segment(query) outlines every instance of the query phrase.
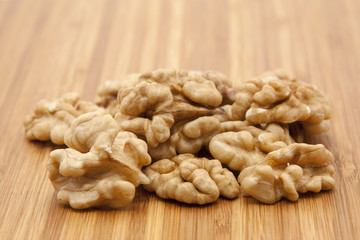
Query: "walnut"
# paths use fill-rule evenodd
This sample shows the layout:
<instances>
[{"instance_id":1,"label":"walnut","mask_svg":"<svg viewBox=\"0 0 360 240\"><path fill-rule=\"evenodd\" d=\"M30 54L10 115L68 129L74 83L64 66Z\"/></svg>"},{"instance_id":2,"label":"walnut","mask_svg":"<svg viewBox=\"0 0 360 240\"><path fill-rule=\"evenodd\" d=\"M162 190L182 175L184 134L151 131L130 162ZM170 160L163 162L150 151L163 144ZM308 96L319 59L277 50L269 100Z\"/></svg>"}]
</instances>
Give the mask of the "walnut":
<instances>
[{"instance_id":1,"label":"walnut","mask_svg":"<svg viewBox=\"0 0 360 240\"><path fill-rule=\"evenodd\" d=\"M139 76L138 85L132 88L124 89L119 92L119 102L123 105L122 112L123 114L132 115L136 115L145 111L146 109L148 112L150 105L143 106L144 102L149 99L149 105L151 101L156 102L160 102L160 99L155 99L156 95L163 96L164 103L161 107L156 105L149 109L155 111L169 108L171 102L183 102L191 104L195 103L206 106L213 107L224 105L223 100L229 103L233 103L235 94L230 82L220 73L212 72L186 71L182 70L178 71L170 69L161 69L156 71L144 73ZM154 93L145 94L145 91L149 91ZM136 105L131 101L135 101L139 104ZM172 95L170 98L168 91L170 91ZM139 95L136 99L134 95ZM129 105L130 101L133 105Z\"/></svg>"},{"instance_id":2,"label":"walnut","mask_svg":"<svg viewBox=\"0 0 360 240\"><path fill-rule=\"evenodd\" d=\"M48 165L49 177L53 185L57 192L57 197L60 203L67 204L76 209L80 209L103 206L117 208L124 206L130 203L135 195L135 188L140 184L145 184L149 183L149 179L141 171L141 167L150 164L151 159L147 152L147 146L145 142L137 138L135 134L128 132L119 132L108 150L109 155L99 154L93 147L88 153L82 153L71 148L55 150L51 152ZM107 144L107 142L103 143L95 141L98 144Z\"/></svg>"},{"instance_id":3,"label":"walnut","mask_svg":"<svg viewBox=\"0 0 360 240\"><path fill-rule=\"evenodd\" d=\"M244 121L224 121L220 123L220 132L241 131L242 130L249 129L248 127L253 125L246 121L246 120ZM213 116L216 117L217 115Z\"/></svg>"},{"instance_id":4,"label":"walnut","mask_svg":"<svg viewBox=\"0 0 360 240\"><path fill-rule=\"evenodd\" d=\"M292 201L296 201L299 196L298 192L303 193L308 191L317 192L330 189L334 186L335 182L333 178L334 171L334 167L329 163L333 161L333 156L322 144L312 145L295 143L269 153L266 157L265 161L257 165L246 168L240 173L238 179L244 192L249 195L262 202L272 204L284 197Z\"/></svg>"},{"instance_id":5,"label":"walnut","mask_svg":"<svg viewBox=\"0 0 360 240\"><path fill-rule=\"evenodd\" d=\"M250 106L253 101L252 97L255 93L259 91L259 87L252 83L248 82L249 83L244 83L240 85L236 94L236 98L235 101L232 106L231 111L228 115L231 120L245 120L245 116L246 112L250 107Z\"/></svg>"},{"instance_id":6,"label":"walnut","mask_svg":"<svg viewBox=\"0 0 360 240\"><path fill-rule=\"evenodd\" d=\"M233 87L232 82L228 80L224 74L217 72L213 71L210 71L206 72L202 72L203 77L208 80L213 81L217 89L221 94L223 99L223 101L221 105L231 104L235 102L236 95L236 91L237 89Z\"/></svg>"},{"instance_id":7,"label":"walnut","mask_svg":"<svg viewBox=\"0 0 360 240\"><path fill-rule=\"evenodd\" d=\"M153 116L152 120L145 118L138 117L124 120L120 122L120 125L123 130L130 131L134 133L145 137L147 142L150 147L157 147L159 143L164 142L169 139L170 135L170 128L174 123L174 119L172 115L168 113L169 114L160 114Z\"/></svg>"},{"instance_id":8,"label":"walnut","mask_svg":"<svg viewBox=\"0 0 360 240\"><path fill-rule=\"evenodd\" d=\"M155 82L145 81L140 81L135 87L131 87L120 89L118 99L119 97L120 109L121 113L126 115L133 116L138 116L143 113L150 112L161 109L165 109L171 105L173 101L173 97L169 87L163 85Z\"/></svg>"},{"instance_id":9,"label":"walnut","mask_svg":"<svg viewBox=\"0 0 360 240\"><path fill-rule=\"evenodd\" d=\"M228 104L229 105L225 105L218 107L213 111L212 112L212 116L213 116L219 120L221 122L230 121L234 118L231 117L231 112L232 106Z\"/></svg>"},{"instance_id":10,"label":"walnut","mask_svg":"<svg viewBox=\"0 0 360 240\"><path fill-rule=\"evenodd\" d=\"M218 92L214 83L210 81L202 81L201 77L196 77L196 75L189 77L189 80L184 83L183 88L183 92L186 97L195 102L200 104L207 105L215 107L220 105L222 101L222 95Z\"/></svg>"},{"instance_id":11,"label":"walnut","mask_svg":"<svg viewBox=\"0 0 360 240\"><path fill-rule=\"evenodd\" d=\"M169 198L188 203L204 204L216 201L220 194L228 198L238 197L240 187L233 174L222 165L241 172L238 179L244 192L263 202L274 203L284 197L296 201L299 192L318 191L332 188L334 184L333 174L334 170L330 163L334 157L321 145L296 144L304 140L304 132L317 135L330 129L331 108L325 96L315 87L291 78L282 72L266 73L234 88L222 73L165 69L159 70L126 76L122 81L107 81L99 88L96 104L80 101L76 94L70 93L52 102L44 100L40 102L34 114L25 120L26 135L29 139L50 140L58 144L66 144L69 148L51 151L48 168L50 179L56 190L59 201L79 209L101 206L117 208L128 204L134 199L136 186L146 184L145 188L164 198ZM210 152L215 159L198 158L192 154L203 154L202 150ZM143 174L141 167L151 164L151 160L159 160L146 168Z\"/></svg>"},{"instance_id":12,"label":"walnut","mask_svg":"<svg viewBox=\"0 0 360 240\"><path fill-rule=\"evenodd\" d=\"M187 203L204 204L213 202L217 200L220 194L228 198L236 198L239 194L239 187L233 174L225 168L222 168L221 163L217 160L211 160L204 158L197 158L191 154L182 154L170 159L172 160L166 159L160 160L145 168L144 172L150 179L150 183L143 186L150 191L155 191L158 196L167 199L175 199L178 201Z\"/></svg>"},{"instance_id":13,"label":"walnut","mask_svg":"<svg viewBox=\"0 0 360 240\"><path fill-rule=\"evenodd\" d=\"M121 118L123 121L119 122L121 129L133 132L146 141L151 149L165 149L165 146L180 147L185 144L178 143L183 141L182 135L178 136L176 134L178 127L173 127L173 125L182 122L188 122L201 117L215 114L219 111L213 107L218 106L224 101L231 102L234 95L230 84L223 75L213 72L178 71L169 69L162 69L156 71L145 73L140 75L136 84L127 86L119 89L118 98L120 109ZM199 141L194 148L198 150L210 140L205 141ZM195 153L195 150L180 150L180 152L186 152ZM168 153L166 157L171 157L174 155ZM161 154L156 154L161 158L165 157ZM222 92L226 100L223 99ZM127 119L122 116L128 116Z\"/></svg>"},{"instance_id":14,"label":"walnut","mask_svg":"<svg viewBox=\"0 0 360 240\"><path fill-rule=\"evenodd\" d=\"M187 122L187 121L211 114L212 110L205 108L196 106L183 102L173 102L170 108L165 111L157 111L153 112L152 119L139 117L132 117L125 119L122 117L125 120L120 122L120 125L123 130L130 131L136 133L140 137L145 137L145 138L150 148L156 148L160 144L170 139L171 135L171 132L177 132L173 129L179 129L173 126L175 122L180 123Z\"/></svg>"},{"instance_id":15,"label":"walnut","mask_svg":"<svg viewBox=\"0 0 360 240\"><path fill-rule=\"evenodd\" d=\"M176 122L188 119L193 119L204 116L213 115L216 111L215 109L204 107L206 106L201 106L195 105L190 102L184 98L180 96L177 96L174 100L170 107L165 110L158 110L153 112L153 115L170 113L173 117L175 122Z\"/></svg>"},{"instance_id":16,"label":"walnut","mask_svg":"<svg viewBox=\"0 0 360 240\"><path fill-rule=\"evenodd\" d=\"M152 115L152 111L161 110L171 106L173 99L172 93L168 87L155 82L141 81L135 87L131 87L120 89L119 94L120 110L123 115L133 116L138 118L128 120L120 125L125 130L135 131L136 133L147 137L147 142L154 147L159 143L166 141L170 136L170 129L174 121L172 114L162 114ZM150 115L150 119L142 116L141 114Z\"/></svg>"},{"instance_id":17,"label":"walnut","mask_svg":"<svg viewBox=\"0 0 360 240\"><path fill-rule=\"evenodd\" d=\"M65 144L69 147L83 153L89 152L90 150L95 151L99 153L103 153L107 154L115 137L118 131L118 125L116 121L110 115L100 111L86 113L81 115L72 122L70 128L66 133L64 139Z\"/></svg>"},{"instance_id":18,"label":"walnut","mask_svg":"<svg viewBox=\"0 0 360 240\"><path fill-rule=\"evenodd\" d=\"M107 81L102 84L98 89L97 94L97 98L94 102L99 106L105 108L106 112L112 115L113 116L120 111L119 109L119 105L117 100L117 96L120 89L129 86L134 86L137 82L139 74L131 74L126 76L120 81Z\"/></svg>"},{"instance_id":19,"label":"walnut","mask_svg":"<svg viewBox=\"0 0 360 240\"><path fill-rule=\"evenodd\" d=\"M210 106L215 106L228 104L232 104L235 100L235 91L230 81L228 81L224 75L218 72L204 71L206 72L198 71L192 71L168 69L160 69L155 71L145 73L140 75L140 81L151 81L160 83L169 87L174 96L177 95L182 95L187 97L197 103ZM196 90L189 87L193 86L196 85ZM219 100L221 94L222 101ZM213 96L217 99L212 99ZM185 84L190 84L186 86Z\"/></svg>"},{"instance_id":20,"label":"walnut","mask_svg":"<svg viewBox=\"0 0 360 240\"><path fill-rule=\"evenodd\" d=\"M79 96L75 93L67 93L60 98L53 101L43 100L39 101L33 114L26 116L24 123L26 137L30 140L38 140L45 141L50 140L54 143L59 145L64 144L64 135L70 126L71 123L75 118L84 113L94 111L100 111L101 109L94 104L89 102L79 101Z\"/></svg>"},{"instance_id":21,"label":"walnut","mask_svg":"<svg viewBox=\"0 0 360 240\"><path fill-rule=\"evenodd\" d=\"M321 124L324 120L328 120L331 116L331 108L327 100L321 91L314 86L292 79L280 72L266 73L240 86L237 94L235 103L233 105L231 115L234 120L243 120L245 119L254 124L269 123L273 122L290 123L301 121L313 124ZM321 131L327 129L322 126Z\"/></svg>"},{"instance_id":22,"label":"walnut","mask_svg":"<svg viewBox=\"0 0 360 240\"><path fill-rule=\"evenodd\" d=\"M241 131L239 132L227 132L219 134L212 138L209 145L209 148L212 155L230 168L236 170L241 170L248 166L254 165L260 162L265 158L265 154L256 146L254 139L250 132L246 131Z\"/></svg>"},{"instance_id":23,"label":"walnut","mask_svg":"<svg viewBox=\"0 0 360 240\"><path fill-rule=\"evenodd\" d=\"M200 151L202 147L207 147L212 137L218 133L220 128L220 123L218 119L212 116L203 116L191 121L185 121L179 122L173 126L170 138L166 142L159 144L156 148L149 147L149 153L153 159L158 160L158 159L171 158L178 154L185 153L190 153L194 154Z\"/></svg>"},{"instance_id":24,"label":"walnut","mask_svg":"<svg viewBox=\"0 0 360 240\"><path fill-rule=\"evenodd\" d=\"M264 161L266 153L286 146L289 144L293 143L293 139L290 137L288 128L286 125L272 124L267 125L264 130L253 126L249 126L245 123L240 121L239 121L221 123L225 129L224 125L227 124L226 129L231 127L238 132L228 131L230 132L224 132L214 136L209 143L209 150L212 155L233 170L242 170L247 167L252 166Z\"/></svg>"}]
</instances>

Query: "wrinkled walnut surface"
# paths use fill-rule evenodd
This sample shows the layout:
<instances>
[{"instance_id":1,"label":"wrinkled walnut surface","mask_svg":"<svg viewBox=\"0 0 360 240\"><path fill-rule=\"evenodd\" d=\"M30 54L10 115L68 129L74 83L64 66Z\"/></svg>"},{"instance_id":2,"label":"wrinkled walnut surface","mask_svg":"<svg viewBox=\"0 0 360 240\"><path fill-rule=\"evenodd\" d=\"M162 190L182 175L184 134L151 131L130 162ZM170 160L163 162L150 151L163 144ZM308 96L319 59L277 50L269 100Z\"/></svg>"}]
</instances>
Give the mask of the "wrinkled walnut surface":
<instances>
[{"instance_id":1,"label":"wrinkled walnut surface","mask_svg":"<svg viewBox=\"0 0 360 240\"><path fill-rule=\"evenodd\" d=\"M58 198L61 203L69 204L74 208L81 209L96 206L107 206L116 208L126 205L131 202L135 194L135 189L139 184L148 183L148 179L141 171L141 167L151 163L151 158L147 152L147 147L146 143L136 137L135 133L127 132L123 132L118 130L117 122L108 114L101 111L84 113L74 120L71 125L65 136L65 143L71 148L55 150L51 152L48 168L50 179L58 193Z\"/></svg>"},{"instance_id":2,"label":"wrinkled walnut surface","mask_svg":"<svg viewBox=\"0 0 360 240\"><path fill-rule=\"evenodd\" d=\"M214 109L224 103L233 103L235 96L235 92L230 83L222 74L214 72L179 71L168 69L164 69L140 74L136 83L119 89L118 98L120 109L120 114L129 117L120 123L122 130L131 131L146 140L150 148L157 148L159 144L164 143L170 139L173 125L179 122L193 120L197 118L210 115L214 115L218 110Z\"/></svg>"},{"instance_id":3,"label":"wrinkled walnut surface","mask_svg":"<svg viewBox=\"0 0 360 240\"><path fill-rule=\"evenodd\" d=\"M286 146L295 141L290 137L288 129L286 125L281 125L273 123L266 126L265 130L252 126L248 126L247 123L241 122L224 122L222 124L224 129L238 130L236 132L232 131L227 131L214 136L209 143L209 150L212 155L233 170L242 170L247 167L252 166L265 160L266 153Z\"/></svg>"},{"instance_id":4,"label":"wrinkled walnut surface","mask_svg":"<svg viewBox=\"0 0 360 240\"><path fill-rule=\"evenodd\" d=\"M190 153L194 154L200 151L203 146L207 147L209 142L213 136L219 132L220 126L220 122L214 117L208 116L204 116L191 121L183 121L178 123L172 128L171 137L165 142L160 144L154 148L149 147L149 153L153 159L157 160L167 158L172 158L178 154L185 153Z\"/></svg>"},{"instance_id":5,"label":"wrinkled walnut surface","mask_svg":"<svg viewBox=\"0 0 360 240\"><path fill-rule=\"evenodd\" d=\"M216 201L220 194L228 198L236 198L239 194L239 186L233 174L225 168L223 168L218 160L211 160L204 158L198 158L191 154L182 154L170 159L165 159L157 161L143 171L150 179L150 184L143 186L150 191L155 191L158 196L166 199L170 198L182 202L189 203L204 204Z\"/></svg>"},{"instance_id":6,"label":"wrinkled walnut surface","mask_svg":"<svg viewBox=\"0 0 360 240\"><path fill-rule=\"evenodd\" d=\"M273 122L290 123L301 121L312 124L322 124L315 131L315 126L310 130L312 134L317 133L321 133L330 129L323 124L320 123L331 118L332 110L328 101L321 91L314 86L291 78L282 72L278 71L273 73L271 72L263 74L239 86L238 92L236 96L236 100L232 107L231 115L234 120L246 120L254 124L269 123Z\"/></svg>"},{"instance_id":7,"label":"wrinkled walnut surface","mask_svg":"<svg viewBox=\"0 0 360 240\"><path fill-rule=\"evenodd\" d=\"M67 204L76 209L82 209L91 207L104 206L115 208L123 207L131 202L135 195L135 188L140 184L145 184L150 181L141 171L142 166L150 164L151 159L147 152L147 147L146 143L137 138L135 134L128 132L119 132L116 136L114 141L108 151L108 156L99 153L95 151L90 151L86 153L82 153L71 148L55 150L51 152L48 165L49 177L53 185L57 192L57 197L60 203Z\"/></svg>"},{"instance_id":8,"label":"wrinkled walnut surface","mask_svg":"<svg viewBox=\"0 0 360 240\"><path fill-rule=\"evenodd\" d=\"M117 100L117 96L120 89L131 85L135 85L137 83L138 77L139 74L131 74L126 76L120 81L107 81L102 84L98 89L97 94L97 98L94 102L99 106L105 108L105 111L113 116L115 116L115 114L119 112L119 105Z\"/></svg>"},{"instance_id":9,"label":"wrinkled walnut surface","mask_svg":"<svg viewBox=\"0 0 360 240\"><path fill-rule=\"evenodd\" d=\"M41 100L33 114L25 119L25 132L28 139L45 141L49 140L57 144L66 144L68 148L51 151L48 165L49 177L57 192L59 201L78 209L102 206L117 208L129 204L135 196L135 188L141 184L145 184L145 188L163 198L169 198L188 203L203 204L214 202L221 195L232 199L239 195L239 186L233 174L226 167L240 172L238 180L244 193L266 203L274 203L285 197L293 202L298 199L299 193L331 189L334 185L332 161L333 155L321 145L303 144L305 134L318 134L330 130L331 107L322 92L314 86L296 80L279 71L265 73L236 87L219 72L160 69L155 71L128 75L120 81L108 81L99 87L95 103L80 101L77 94L69 93L54 101ZM195 156L200 152L210 154L216 159L199 158Z\"/></svg>"},{"instance_id":10,"label":"wrinkled walnut surface","mask_svg":"<svg viewBox=\"0 0 360 240\"><path fill-rule=\"evenodd\" d=\"M90 102L79 101L79 96L75 93L69 93L64 95L60 98L53 101L43 100L39 101L33 114L31 115L26 115L24 123L26 137L30 140L36 140L45 141L50 140L54 143L60 145L64 144L64 135L74 119L84 113L101 110L96 105Z\"/></svg>"},{"instance_id":11,"label":"wrinkled walnut surface","mask_svg":"<svg viewBox=\"0 0 360 240\"><path fill-rule=\"evenodd\" d=\"M275 203L283 197L295 202L299 196L298 192L303 193L310 191L315 192L319 192L322 190L329 190L335 185L335 181L333 177L334 172L334 168L330 163L334 160L333 155L320 144L316 145L302 144L294 143L278 150L269 153L264 162L257 165L246 168L240 173L238 179L244 192L258 200L265 203Z\"/></svg>"}]
</instances>

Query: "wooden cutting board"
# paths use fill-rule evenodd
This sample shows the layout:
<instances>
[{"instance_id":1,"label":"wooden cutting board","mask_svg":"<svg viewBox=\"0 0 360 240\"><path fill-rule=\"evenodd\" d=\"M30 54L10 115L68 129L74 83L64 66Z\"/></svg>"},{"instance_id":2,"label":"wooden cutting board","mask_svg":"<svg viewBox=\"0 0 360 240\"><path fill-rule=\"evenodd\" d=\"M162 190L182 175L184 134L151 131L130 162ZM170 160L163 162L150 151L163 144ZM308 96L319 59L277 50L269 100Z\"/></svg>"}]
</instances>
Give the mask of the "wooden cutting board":
<instances>
[{"instance_id":1,"label":"wooden cutting board","mask_svg":"<svg viewBox=\"0 0 360 240\"><path fill-rule=\"evenodd\" d=\"M360 186L359 181L360 151L358 122L360 118L360 14L360 0L318 0L314 1L292 0L193 1L187 0L122 1L112 0L60 0L56 1L38 0L0 0L0 217L0 239L280 239L360 239ZM49 152L56 147L50 143L30 142L25 139L22 123L25 115L30 114L38 100L55 98L66 92L73 91L79 92L84 100L95 99L97 85L107 80L120 79L128 73L157 69L162 67L170 67L199 70L217 70L223 72L236 84L264 71L279 68L284 68L302 80L316 85L328 95L334 108L331 132L311 138L311 143L323 143L335 156L336 186L334 190L317 194L305 194L296 202L282 201L273 205L264 205L252 199L240 196L235 200L219 199L216 203L200 207L160 199L153 194L139 188L134 202L126 208L115 210L94 210L76 211L58 204L52 187L47 177L46 168Z\"/></svg>"}]
</instances>

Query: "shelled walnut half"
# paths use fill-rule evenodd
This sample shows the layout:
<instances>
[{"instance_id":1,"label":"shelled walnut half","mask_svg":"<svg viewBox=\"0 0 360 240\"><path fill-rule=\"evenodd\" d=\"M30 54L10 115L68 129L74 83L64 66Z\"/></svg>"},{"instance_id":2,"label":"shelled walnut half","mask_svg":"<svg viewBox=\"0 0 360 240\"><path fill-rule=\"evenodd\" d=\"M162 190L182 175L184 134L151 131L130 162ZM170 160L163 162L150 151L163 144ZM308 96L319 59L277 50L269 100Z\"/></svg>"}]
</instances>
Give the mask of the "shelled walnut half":
<instances>
[{"instance_id":1,"label":"shelled walnut half","mask_svg":"<svg viewBox=\"0 0 360 240\"><path fill-rule=\"evenodd\" d=\"M299 122L304 122L304 129L308 131L312 134L317 134L329 130L330 126L328 121L331 117L332 111L331 107L327 99L321 91L314 86L297 80L292 78L280 71L274 72L267 72L247 82L240 85L235 102L232 106L232 110L231 115L234 120L246 120L254 124L270 123L275 122L288 123Z\"/></svg>"},{"instance_id":2,"label":"shelled walnut half","mask_svg":"<svg viewBox=\"0 0 360 240\"><path fill-rule=\"evenodd\" d=\"M334 167L330 164L334 159L332 154L321 144L316 145L302 144L294 143L278 150L269 153L266 157L265 161L259 164L244 169L240 174L238 179L244 192L249 195L262 202L272 204L284 197L292 201L296 201L299 197L299 193L304 193L309 191L318 192L331 189L335 185L335 181L333 177L334 173Z\"/></svg>"},{"instance_id":3,"label":"shelled walnut half","mask_svg":"<svg viewBox=\"0 0 360 240\"><path fill-rule=\"evenodd\" d=\"M64 136L74 119L84 113L95 111L101 111L101 108L90 102L79 101L79 95L76 93L68 93L53 101L43 100L39 101L33 114L31 115L26 115L24 123L26 137L30 140L36 140L45 141L50 140L54 143L60 145L64 144Z\"/></svg>"},{"instance_id":4,"label":"shelled walnut half","mask_svg":"<svg viewBox=\"0 0 360 240\"><path fill-rule=\"evenodd\" d=\"M121 207L130 203L135 195L135 188L140 184L150 183L148 177L142 173L141 167L151 163L151 158L147 152L147 144L143 141L137 138L135 134L128 132L118 131L116 121L108 114L97 112L84 114L74 120L65 137L67 145L73 148L61 149L55 150L51 152L48 165L49 177L56 191L59 202L66 204L70 204L72 208L82 209L91 207L104 206L115 208Z\"/></svg>"},{"instance_id":5,"label":"shelled walnut half","mask_svg":"<svg viewBox=\"0 0 360 240\"><path fill-rule=\"evenodd\" d=\"M209 149L211 154L229 167L231 169L240 171L247 167L255 165L265 160L266 154L271 151L284 147L294 142L294 141L289 134L288 126L284 124L282 125L274 123L268 125L263 129L254 126L250 126L241 121L233 121L221 123L222 131L230 129L233 131L228 131L215 135L211 140L209 144Z\"/></svg>"},{"instance_id":6,"label":"shelled walnut half","mask_svg":"<svg viewBox=\"0 0 360 240\"><path fill-rule=\"evenodd\" d=\"M181 154L172 158L171 160L167 159L160 160L145 168L144 173L150 178L150 183L143 186L150 191L155 191L159 197L167 199L175 199L180 202L200 204L200 205L213 202L217 200L220 194L228 198L236 198L239 194L239 186L233 174L227 169L222 167L220 162L217 159L211 160L204 158L198 158L191 154Z\"/></svg>"}]
</instances>

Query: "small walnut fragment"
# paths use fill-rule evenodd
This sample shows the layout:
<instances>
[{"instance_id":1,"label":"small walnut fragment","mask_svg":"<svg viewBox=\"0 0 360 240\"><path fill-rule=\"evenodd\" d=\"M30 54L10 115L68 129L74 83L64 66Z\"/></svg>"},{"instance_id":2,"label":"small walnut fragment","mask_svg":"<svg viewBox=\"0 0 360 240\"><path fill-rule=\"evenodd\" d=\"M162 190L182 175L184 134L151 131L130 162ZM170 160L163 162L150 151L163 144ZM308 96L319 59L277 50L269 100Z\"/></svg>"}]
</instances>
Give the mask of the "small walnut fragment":
<instances>
[{"instance_id":1,"label":"small walnut fragment","mask_svg":"<svg viewBox=\"0 0 360 240\"><path fill-rule=\"evenodd\" d=\"M228 198L236 198L239 194L239 187L233 174L225 168L223 168L218 160L211 160L204 158L197 158L191 154L182 154L170 159L165 159L157 161L145 169L144 172L150 179L150 183L143 186L150 191L155 191L158 196L167 199L175 199L180 202L200 204L200 205L213 202L217 200L220 194Z\"/></svg>"},{"instance_id":2,"label":"small walnut fragment","mask_svg":"<svg viewBox=\"0 0 360 240\"><path fill-rule=\"evenodd\" d=\"M238 179L244 192L249 195L262 202L271 204L277 202L283 197L295 202L299 196L298 192L303 193L309 191L318 192L331 189L335 183L333 176L334 172L334 167L330 164L334 159L332 154L321 144L316 145L302 144L294 143L278 150L269 153L266 157L265 161L257 165L246 168L240 173Z\"/></svg>"},{"instance_id":3,"label":"small walnut fragment","mask_svg":"<svg viewBox=\"0 0 360 240\"><path fill-rule=\"evenodd\" d=\"M48 165L49 177L54 187L58 193L57 197L60 203L67 204L74 208L79 209L104 206L114 208L122 207L130 203L135 195L135 188L140 184L144 184L149 183L149 179L141 171L141 167L150 164L151 159L147 152L147 146L145 142L137 138L136 135L130 132L119 132L116 136L110 148L106 150L108 154L100 154L96 149L95 144L88 153L82 153L71 148L55 150L51 152ZM103 144L98 141L94 143L101 145L107 144L107 141Z\"/></svg>"},{"instance_id":4,"label":"small walnut fragment","mask_svg":"<svg viewBox=\"0 0 360 240\"><path fill-rule=\"evenodd\" d=\"M292 79L282 72L277 71L273 73L269 72L261 75L241 85L237 94L235 103L233 105L231 115L234 120L246 120L254 124L270 123L272 122L291 123L301 121L309 127L305 128L314 133L320 133L329 129L328 122L326 124L322 122L330 119L332 110L328 101L320 90L309 84Z\"/></svg>"},{"instance_id":5,"label":"small walnut fragment","mask_svg":"<svg viewBox=\"0 0 360 240\"><path fill-rule=\"evenodd\" d=\"M86 112L97 111L102 110L94 104L90 102L79 101L79 96L75 93L69 93L64 95L60 98L53 101L43 100L39 101L33 114L26 116L24 123L26 137L30 140L36 140L45 141L50 140L54 143L60 145L64 144L64 135L73 120L80 115Z\"/></svg>"}]
</instances>

